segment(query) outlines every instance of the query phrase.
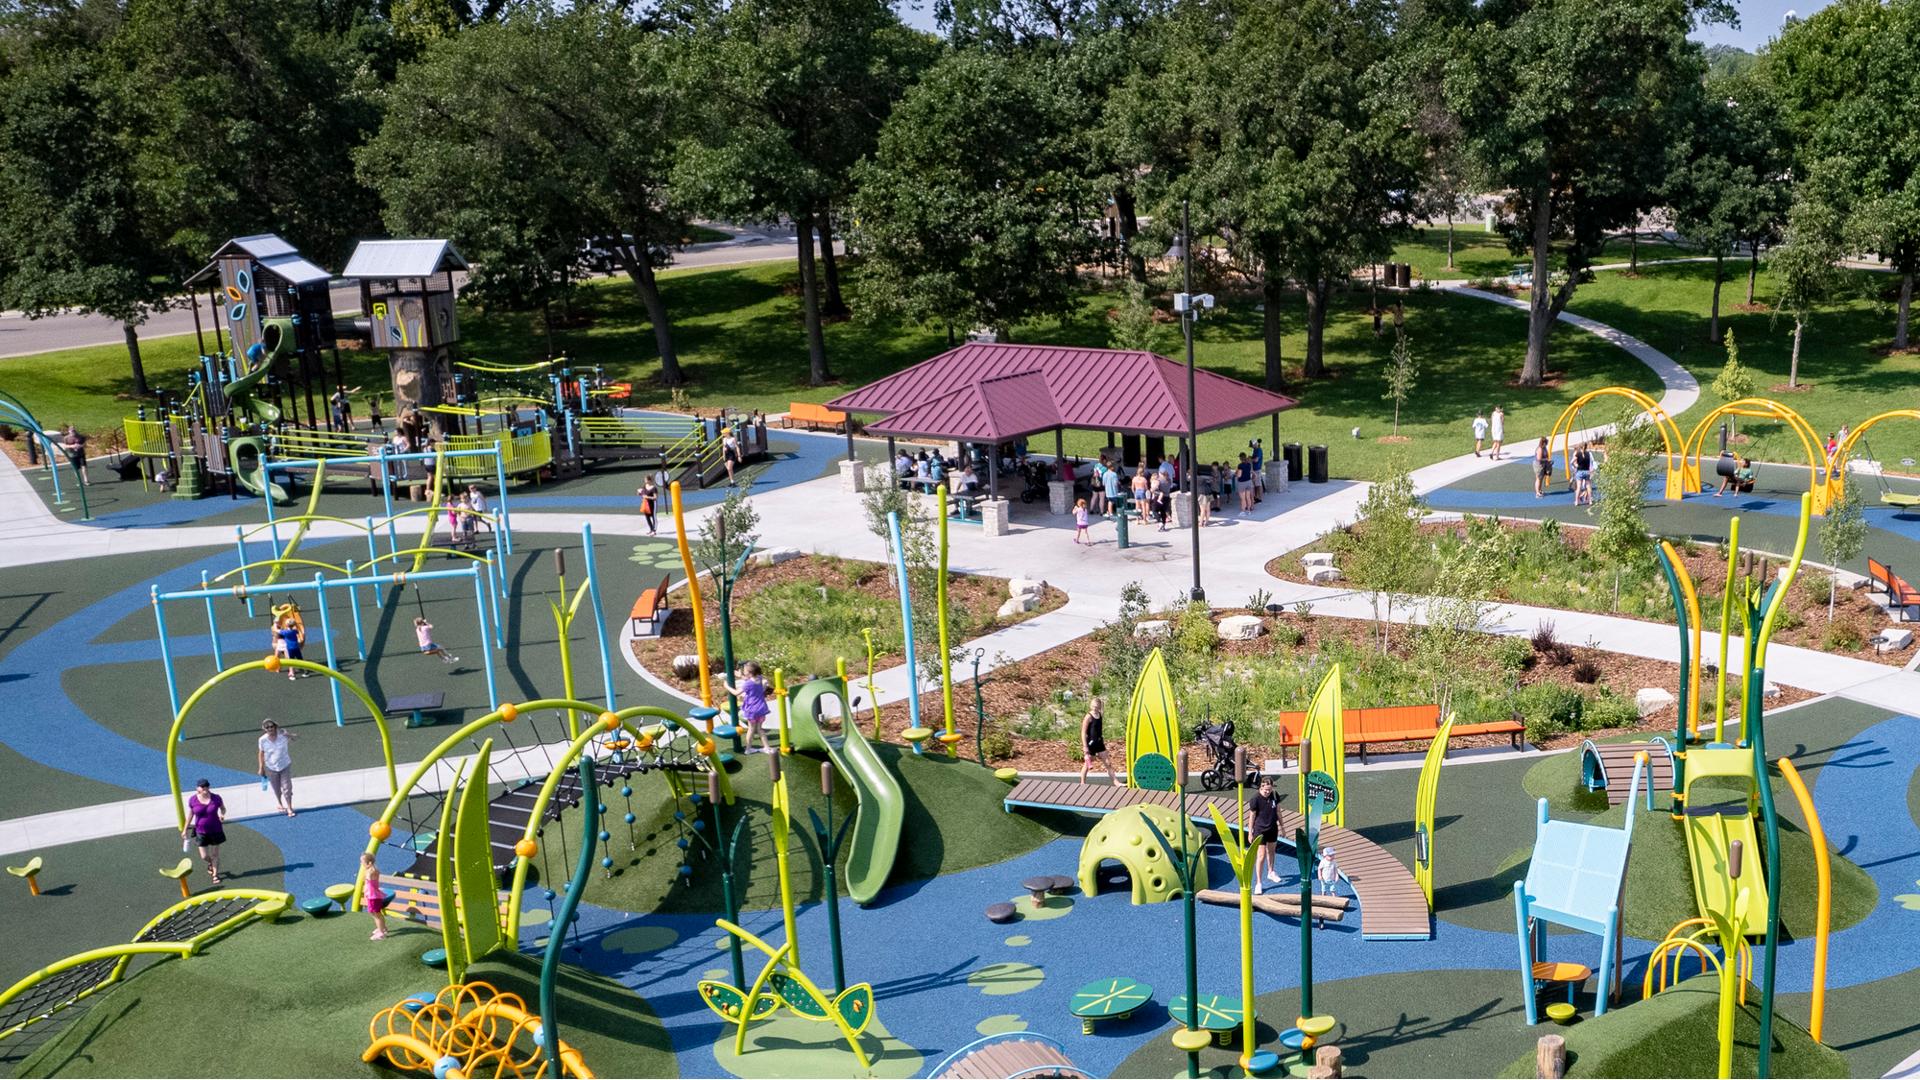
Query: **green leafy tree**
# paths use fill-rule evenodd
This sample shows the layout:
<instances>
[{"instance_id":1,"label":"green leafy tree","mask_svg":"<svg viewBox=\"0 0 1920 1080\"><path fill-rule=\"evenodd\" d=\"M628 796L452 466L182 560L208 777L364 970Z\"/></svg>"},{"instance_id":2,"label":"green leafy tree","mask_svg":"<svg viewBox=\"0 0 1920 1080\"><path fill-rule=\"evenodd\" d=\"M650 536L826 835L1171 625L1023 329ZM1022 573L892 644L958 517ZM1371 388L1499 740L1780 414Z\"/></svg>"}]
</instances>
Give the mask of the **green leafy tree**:
<instances>
[{"instance_id":1,"label":"green leafy tree","mask_svg":"<svg viewBox=\"0 0 1920 1080\"><path fill-rule=\"evenodd\" d=\"M1407 592L1419 582L1425 569L1419 556L1421 545L1420 526L1425 514L1424 502L1415 494L1407 461L1397 456L1389 462L1384 477L1371 485L1359 509L1359 519L1348 533L1344 545L1345 570L1352 579L1370 589L1381 631L1380 648L1386 652L1395 592Z\"/></svg>"},{"instance_id":2,"label":"green leafy tree","mask_svg":"<svg viewBox=\"0 0 1920 1080\"><path fill-rule=\"evenodd\" d=\"M1779 294L1778 311L1785 312L1793 321L1788 387L1796 386L1804 329L1815 312L1844 286L1845 274L1836 266L1847 250L1841 238L1842 221L1839 211L1819 194L1824 186L1817 178L1805 185L1792 210L1783 244L1772 253L1768 264Z\"/></svg>"},{"instance_id":3,"label":"green leafy tree","mask_svg":"<svg viewBox=\"0 0 1920 1080\"><path fill-rule=\"evenodd\" d=\"M1899 279L1893 347L1908 348L1914 277L1920 270L1920 140L1913 136L1920 128L1920 0L1841 0L1788 27L1767 49L1760 64L1796 137L1798 171L1820 174L1849 246L1887 258Z\"/></svg>"},{"instance_id":4,"label":"green leafy tree","mask_svg":"<svg viewBox=\"0 0 1920 1080\"><path fill-rule=\"evenodd\" d=\"M513 8L499 21L433 40L392 86L383 126L358 154L360 173L384 195L391 229L449 235L478 266L475 283L480 295L545 305L567 292L580 238L632 236L635 242L608 245L648 313L666 386L685 382L657 273L684 232L687 214L671 187L676 131L684 110L666 75L669 59L660 37L615 8L587 5L563 9L536 4Z\"/></svg>"},{"instance_id":5,"label":"green leafy tree","mask_svg":"<svg viewBox=\"0 0 1920 1080\"><path fill-rule=\"evenodd\" d=\"M804 324L812 385L832 382L822 328L822 296L815 252L816 232L833 201L846 198L855 164L872 151L889 111L931 52L925 37L906 29L886 0L688 0L672 10L681 25L674 77L682 89L686 108L698 117L677 170L679 185L702 211L734 221L791 221L795 228Z\"/></svg>"},{"instance_id":6,"label":"green leafy tree","mask_svg":"<svg viewBox=\"0 0 1920 1080\"><path fill-rule=\"evenodd\" d=\"M1790 163L1783 123L1763 81L1744 77L1709 78L1705 93L1693 100L1694 110L1673 145L1673 163L1665 185L1676 228L1689 242L1714 259L1713 286L1707 340L1717 342L1720 336L1720 298L1726 263L1741 242L1747 242L1755 251L1783 225L1791 202Z\"/></svg>"},{"instance_id":7,"label":"green leafy tree","mask_svg":"<svg viewBox=\"0 0 1920 1080\"><path fill-rule=\"evenodd\" d=\"M1756 389L1753 371L1741 362L1739 346L1734 332L1730 327L1725 338L1726 360L1711 385L1712 390L1725 403L1752 397ZM1729 417L1730 423L1736 418Z\"/></svg>"},{"instance_id":8,"label":"green leafy tree","mask_svg":"<svg viewBox=\"0 0 1920 1080\"><path fill-rule=\"evenodd\" d=\"M75 309L121 322L135 395L149 395L137 330L150 313L164 308L175 289L183 264L170 258L124 154L110 72L102 72L98 41L74 40L56 31L67 20L49 13L55 34L37 47L25 47L0 73L0 308L16 308L35 318Z\"/></svg>"},{"instance_id":9,"label":"green leafy tree","mask_svg":"<svg viewBox=\"0 0 1920 1080\"><path fill-rule=\"evenodd\" d=\"M1164 329L1155 317L1156 309L1144 285L1128 280L1122 286L1118 305L1111 314L1108 332L1108 343L1111 348L1155 352L1159 352L1166 338Z\"/></svg>"},{"instance_id":10,"label":"green leafy tree","mask_svg":"<svg viewBox=\"0 0 1920 1080\"><path fill-rule=\"evenodd\" d=\"M1688 33L1700 20L1731 18L1731 7L1720 0L1608 0L1601 3L1547 2L1467 7L1450 35L1436 36L1435 51L1445 52L1439 89L1458 117L1468 150L1487 185L1509 192L1502 226L1512 252L1533 257L1528 339L1520 382L1535 387L1545 379L1552 328L1611 233L1636 222L1643 211L1656 205L1665 180L1665 150L1676 122L1699 93L1704 64ZM1557 254L1563 274L1554 275Z\"/></svg>"},{"instance_id":11,"label":"green leafy tree","mask_svg":"<svg viewBox=\"0 0 1920 1080\"><path fill-rule=\"evenodd\" d=\"M960 52L944 57L904 98L881 133L875 155L856 168L855 239L866 260L856 290L868 314L894 314L949 330L985 325L1005 335L1020 321L1066 311L1078 292L1076 265L1090 247L1091 235L1083 222L1093 200L1073 155L1063 102L1044 72L1030 61L985 53Z\"/></svg>"},{"instance_id":12,"label":"green leafy tree","mask_svg":"<svg viewBox=\"0 0 1920 1080\"><path fill-rule=\"evenodd\" d=\"M1453 692L1462 682L1476 679L1491 657L1497 640L1487 633L1485 624L1491 604L1478 597L1486 581L1497 578L1503 567L1492 564L1488 550L1463 544L1453 549L1439 568L1430 597L1424 603L1424 621L1415 634L1413 661L1432 683L1434 696L1443 716L1451 709Z\"/></svg>"},{"instance_id":13,"label":"green leafy tree","mask_svg":"<svg viewBox=\"0 0 1920 1080\"><path fill-rule=\"evenodd\" d=\"M1396 329L1396 338L1387 372L1387 392L1385 397L1394 403L1393 434L1397 436L1401 409L1411 397L1418 377L1418 369L1404 326Z\"/></svg>"},{"instance_id":14,"label":"green leafy tree","mask_svg":"<svg viewBox=\"0 0 1920 1080\"><path fill-rule=\"evenodd\" d=\"M1279 310L1286 281L1298 281L1306 306L1304 374L1310 378L1325 376L1324 339L1330 291L1356 268L1384 256L1404 224L1425 152L1415 96L1403 89L1392 30L1399 8L1382 0L1195 0L1181 6L1171 23L1159 88L1140 103L1163 132L1164 150L1151 175L1160 179L1157 219L1177 222L1182 199L1190 198L1203 220L1230 238L1229 255L1261 284L1267 308L1266 383L1280 384Z\"/></svg>"},{"instance_id":15,"label":"green leafy tree","mask_svg":"<svg viewBox=\"0 0 1920 1080\"><path fill-rule=\"evenodd\" d=\"M1834 619L1839 571L1844 564L1858 558L1864 549L1869 531L1859 484L1848 482L1842 486L1840 497L1829 503L1820 527L1820 541L1825 560L1832 569L1829 575L1829 599L1828 622ZM1847 463L1837 463L1836 468L1846 477Z\"/></svg>"},{"instance_id":16,"label":"green leafy tree","mask_svg":"<svg viewBox=\"0 0 1920 1080\"><path fill-rule=\"evenodd\" d=\"M1588 511L1598 524L1589 541L1589 550L1604 563L1620 571L1643 565L1651 538L1643 510L1646 488L1658 469L1654 454L1660 442L1658 427L1628 405L1613 423L1603 457L1594 479L1595 500Z\"/></svg>"}]
</instances>

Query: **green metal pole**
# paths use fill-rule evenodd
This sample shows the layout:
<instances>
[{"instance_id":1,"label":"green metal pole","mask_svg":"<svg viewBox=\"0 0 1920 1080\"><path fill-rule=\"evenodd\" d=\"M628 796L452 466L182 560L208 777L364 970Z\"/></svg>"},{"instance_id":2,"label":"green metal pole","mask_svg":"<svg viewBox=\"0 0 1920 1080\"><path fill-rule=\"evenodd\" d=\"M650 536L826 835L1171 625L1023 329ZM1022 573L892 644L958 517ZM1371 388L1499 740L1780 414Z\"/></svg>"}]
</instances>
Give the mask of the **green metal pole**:
<instances>
[{"instance_id":1,"label":"green metal pole","mask_svg":"<svg viewBox=\"0 0 1920 1080\"><path fill-rule=\"evenodd\" d=\"M1295 829L1295 843L1298 866L1301 907L1301 968L1300 1015L1302 1019L1313 1016L1312 993L1312 921L1311 898L1307 891L1313 858L1313 845L1307 828L1300 827Z\"/></svg>"},{"instance_id":2,"label":"green metal pole","mask_svg":"<svg viewBox=\"0 0 1920 1080\"><path fill-rule=\"evenodd\" d=\"M983 742L984 730L986 723L980 679L979 666L984 653L984 648L977 648L973 658L973 684L976 700L976 757L978 765L985 766Z\"/></svg>"},{"instance_id":3,"label":"green metal pole","mask_svg":"<svg viewBox=\"0 0 1920 1080\"><path fill-rule=\"evenodd\" d=\"M1180 816L1181 872L1183 896L1187 1006L1185 1022L1189 1031L1198 1031L1197 947L1195 917L1194 862L1188 853L1188 836L1190 821L1187 812L1188 757L1184 749L1177 753L1177 780L1180 791ZM1197 1078L1200 1074L1198 1050L1191 1050L1187 1052L1189 1078Z\"/></svg>"},{"instance_id":4,"label":"green metal pole","mask_svg":"<svg viewBox=\"0 0 1920 1080\"><path fill-rule=\"evenodd\" d=\"M732 867L742 832L748 820L743 812L724 848L716 853L721 856L721 879L723 895L723 905L729 921L737 925L739 912L737 900L733 892ZM748 985L744 977L743 957L738 935L728 935L733 986L744 988ZM718 773L710 772L708 776L708 797L714 820L714 838L717 842L721 835L720 789Z\"/></svg>"},{"instance_id":5,"label":"green metal pole","mask_svg":"<svg viewBox=\"0 0 1920 1080\"><path fill-rule=\"evenodd\" d=\"M554 1076L562 1075L558 1065L560 1040L557 1007L556 975L561 959L567 930L575 918L586 884L591 877L599 817L592 809L599 802L592 756L583 754L578 761L578 771L583 793L582 834L575 874L569 884L550 932L546 953L543 961L539 991L541 1031L540 1042L548 1063L554 1066Z\"/></svg>"},{"instance_id":6,"label":"green metal pole","mask_svg":"<svg viewBox=\"0 0 1920 1080\"><path fill-rule=\"evenodd\" d=\"M827 888L826 904L835 995L844 992L845 982L838 902L836 863L841 837L833 835L833 787L834 766L830 760L821 763L821 790L826 799L826 823L823 828L818 817L809 811L822 855L823 872Z\"/></svg>"},{"instance_id":7,"label":"green metal pole","mask_svg":"<svg viewBox=\"0 0 1920 1080\"><path fill-rule=\"evenodd\" d=\"M720 621L723 664L729 682L735 678L735 663L731 636L730 607L732 580L730 576L722 580L720 591ZM738 731L740 726L739 703L736 695L726 694L727 706L730 724Z\"/></svg>"}]
</instances>

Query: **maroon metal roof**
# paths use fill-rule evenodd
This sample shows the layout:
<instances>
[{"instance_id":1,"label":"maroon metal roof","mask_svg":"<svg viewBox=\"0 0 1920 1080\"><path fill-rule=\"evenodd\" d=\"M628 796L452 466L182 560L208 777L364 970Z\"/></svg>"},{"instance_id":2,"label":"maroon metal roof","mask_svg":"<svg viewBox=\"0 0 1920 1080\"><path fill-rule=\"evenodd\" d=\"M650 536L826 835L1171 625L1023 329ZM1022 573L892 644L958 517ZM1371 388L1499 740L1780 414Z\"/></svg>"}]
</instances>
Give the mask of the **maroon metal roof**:
<instances>
[{"instance_id":1,"label":"maroon metal roof","mask_svg":"<svg viewBox=\"0 0 1920 1080\"><path fill-rule=\"evenodd\" d=\"M1151 352L1020 344L968 343L832 400L828 407L855 412L885 414L887 419L868 426L876 433L947 437L975 441L998 441L1059 427L1180 436L1187 430L1186 366ZM1292 407L1294 400L1203 369L1196 373L1197 428L1205 432Z\"/></svg>"}]
</instances>

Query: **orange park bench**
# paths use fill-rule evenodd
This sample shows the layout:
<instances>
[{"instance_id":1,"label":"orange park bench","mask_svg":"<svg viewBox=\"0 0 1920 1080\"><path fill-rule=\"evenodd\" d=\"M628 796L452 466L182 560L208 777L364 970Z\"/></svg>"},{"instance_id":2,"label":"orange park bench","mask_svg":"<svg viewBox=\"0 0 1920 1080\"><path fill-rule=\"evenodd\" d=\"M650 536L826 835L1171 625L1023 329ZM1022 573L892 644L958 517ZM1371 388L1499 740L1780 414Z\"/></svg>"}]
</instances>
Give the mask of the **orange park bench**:
<instances>
[{"instance_id":1,"label":"orange park bench","mask_svg":"<svg viewBox=\"0 0 1920 1080\"><path fill-rule=\"evenodd\" d=\"M664 574L658 585L642 592L635 602L630 614L632 632L637 636L657 636L662 632L669 609L666 603L670 577Z\"/></svg>"},{"instance_id":2,"label":"orange park bench","mask_svg":"<svg viewBox=\"0 0 1920 1080\"><path fill-rule=\"evenodd\" d=\"M804 424L810 431L823 427L838 429L848 422L847 412L830 409L817 403L801 402L791 402L785 424L790 428L797 424Z\"/></svg>"},{"instance_id":3,"label":"orange park bench","mask_svg":"<svg viewBox=\"0 0 1920 1080\"><path fill-rule=\"evenodd\" d=\"M1914 611L1920 608L1920 592L1893 572L1889 567L1870 557L1867 561L1869 584L1869 592L1880 591L1887 593L1889 610L1902 622L1908 621Z\"/></svg>"},{"instance_id":4,"label":"orange park bench","mask_svg":"<svg viewBox=\"0 0 1920 1080\"><path fill-rule=\"evenodd\" d=\"M1342 714L1345 742L1357 746L1364 763L1369 745L1408 741L1430 741L1438 731L1441 716L1438 704L1345 709ZM1516 719L1476 724L1455 724L1450 730L1449 743L1453 737L1489 734L1507 734L1517 750L1525 726ZM1286 748L1299 746L1307 715L1306 711L1283 711L1278 718L1283 768L1287 763Z\"/></svg>"}]
</instances>

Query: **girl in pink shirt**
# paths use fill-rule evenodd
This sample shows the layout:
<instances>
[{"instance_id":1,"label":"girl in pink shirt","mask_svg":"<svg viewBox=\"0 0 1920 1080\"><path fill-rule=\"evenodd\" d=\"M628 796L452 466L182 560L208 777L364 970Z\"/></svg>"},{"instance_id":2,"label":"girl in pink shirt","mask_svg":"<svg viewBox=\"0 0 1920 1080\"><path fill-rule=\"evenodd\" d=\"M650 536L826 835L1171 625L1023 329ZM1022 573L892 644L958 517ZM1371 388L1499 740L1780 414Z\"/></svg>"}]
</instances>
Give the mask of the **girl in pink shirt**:
<instances>
[{"instance_id":1,"label":"girl in pink shirt","mask_svg":"<svg viewBox=\"0 0 1920 1080\"><path fill-rule=\"evenodd\" d=\"M416 617L414 625L420 652L427 655L435 655L440 657L444 663L451 664L458 662L458 657L450 654L433 640L433 625L422 617Z\"/></svg>"},{"instance_id":2,"label":"girl in pink shirt","mask_svg":"<svg viewBox=\"0 0 1920 1080\"><path fill-rule=\"evenodd\" d=\"M361 857L362 871L365 877L363 901L375 924L375 930L370 936L370 940L382 940L388 936L385 912L392 898L382 890L379 872L372 853L363 853Z\"/></svg>"},{"instance_id":3,"label":"girl in pink shirt","mask_svg":"<svg viewBox=\"0 0 1920 1080\"><path fill-rule=\"evenodd\" d=\"M1074 510L1074 517L1076 528L1074 540L1075 544L1090 544L1089 529L1089 513L1087 500L1082 498L1077 500Z\"/></svg>"}]
</instances>

